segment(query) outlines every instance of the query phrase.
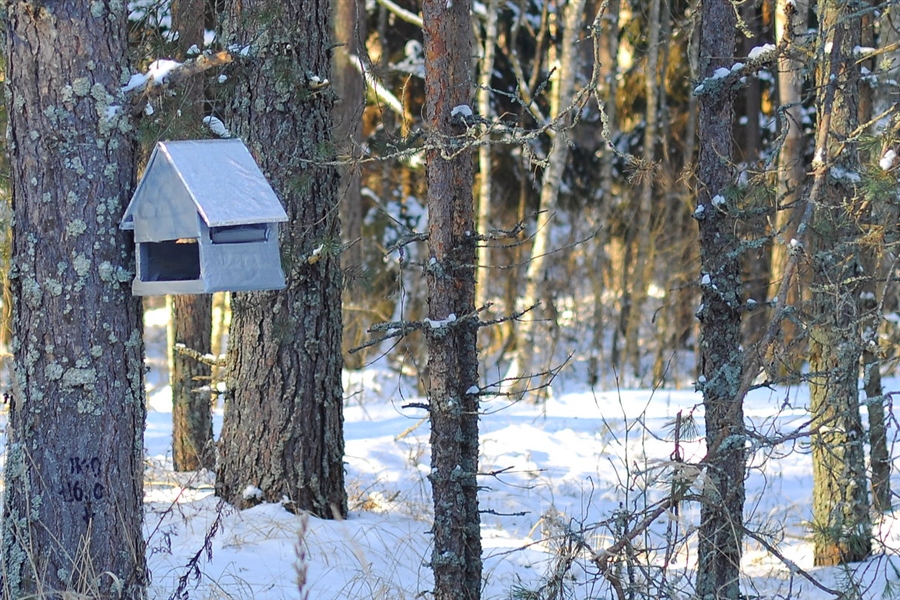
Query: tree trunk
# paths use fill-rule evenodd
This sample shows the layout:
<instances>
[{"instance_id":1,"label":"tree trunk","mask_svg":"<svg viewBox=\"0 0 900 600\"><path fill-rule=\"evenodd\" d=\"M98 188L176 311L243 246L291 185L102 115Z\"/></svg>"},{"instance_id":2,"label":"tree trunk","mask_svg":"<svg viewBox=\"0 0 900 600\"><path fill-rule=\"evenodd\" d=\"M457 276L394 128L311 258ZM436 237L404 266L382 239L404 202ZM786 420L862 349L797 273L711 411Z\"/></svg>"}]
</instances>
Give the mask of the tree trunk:
<instances>
[{"instance_id":1,"label":"tree trunk","mask_svg":"<svg viewBox=\"0 0 900 600\"><path fill-rule=\"evenodd\" d=\"M484 30L478 85L476 93L477 113L484 118L488 119L492 118L491 103L491 84L494 68L494 60L497 41L499 12L498 8L499 0L490 0L485 17ZM490 144L484 144L478 148L478 198L477 229L483 235L488 233L492 206L492 148ZM476 274L476 305L480 308L487 306L490 296L488 283L492 279L490 242L483 242L478 245L477 262L479 270Z\"/></svg>"},{"instance_id":2,"label":"tree trunk","mask_svg":"<svg viewBox=\"0 0 900 600\"><path fill-rule=\"evenodd\" d=\"M366 13L364 0L340 0L333 3L333 26L336 43L340 44L334 51L332 74L337 100L334 109L334 138L338 148L338 154L343 163L339 169L341 177L339 192L340 217L344 242L352 244L342 253L341 262L343 270L357 277L365 277L362 234L363 205L361 196L360 149L363 142L362 131L362 120L365 107L365 83L362 75L353 63L366 39ZM370 354L364 351L351 354L349 350L362 345L372 319L365 309L367 300L360 286L352 283L343 291L344 321L343 353L347 368L362 368Z\"/></svg>"},{"instance_id":3,"label":"tree trunk","mask_svg":"<svg viewBox=\"0 0 900 600\"><path fill-rule=\"evenodd\" d=\"M175 345L180 344L204 354L211 353L212 296L207 294L169 296L170 316L168 350L170 354L170 380L173 403L173 464L176 471L193 471L203 468L212 469L216 466L212 427L212 415L211 370L210 366L176 351Z\"/></svg>"},{"instance_id":4,"label":"tree trunk","mask_svg":"<svg viewBox=\"0 0 900 600\"><path fill-rule=\"evenodd\" d=\"M726 85L706 90L700 101L698 120L699 127L698 192L696 216L699 225L701 270L700 347L700 379L698 384L703 394L708 458L698 539L697 597L704 600L723 599L737 600L740 596L739 579L742 543L745 466L743 412L739 389L743 368L743 353L741 349L741 318L742 304L740 244L733 215L721 206L720 199L736 181L732 161L734 92ZM701 3L700 76L708 79L718 67L729 68L735 47L735 8L729 0L708 0Z\"/></svg>"},{"instance_id":5,"label":"tree trunk","mask_svg":"<svg viewBox=\"0 0 900 600\"><path fill-rule=\"evenodd\" d=\"M653 221L652 215L656 164L656 149L658 141L660 25L660 0L650 0L647 18L647 58L644 87L646 98L645 126L643 140L643 153L640 177L639 201L633 224L636 231L634 267L630 283L631 293L625 330L626 362L630 362L635 378L640 379L642 367L641 362L640 324L645 321L643 308L647 298L647 290L652 276L655 259L655 244L651 229Z\"/></svg>"},{"instance_id":6,"label":"tree trunk","mask_svg":"<svg viewBox=\"0 0 900 600\"><path fill-rule=\"evenodd\" d=\"M459 106L471 107L471 0L424 0L423 5L425 68L425 125L430 143L438 147L427 150L428 254L426 273L430 327L426 330L430 379L427 392L430 408L432 463L431 480L434 505L434 543L431 565L434 572L434 595L437 600L476 600L480 597L482 562L476 474L478 470L478 383L476 342L478 323L474 310L476 249L473 198L474 169L471 151L456 149L453 137L465 135L466 126L454 111Z\"/></svg>"},{"instance_id":7,"label":"tree trunk","mask_svg":"<svg viewBox=\"0 0 900 600\"><path fill-rule=\"evenodd\" d=\"M281 231L281 256L288 280L285 291L233 295L226 382L228 386L215 493L240 508L259 501L280 502L285 498L287 508L329 518L346 515L343 460L341 357L341 273L336 252L340 239L336 200L338 174L328 163L335 159L330 135L332 96L329 87L319 87L329 77L330 13L327 0L229 0L225 28L230 43L249 45L254 56L235 76L238 82L228 110L230 129L246 142L283 202L289 219Z\"/></svg>"},{"instance_id":8,"label":"tree trunk","mask_svg":"<svg viewBox=\"0 0 900 600\"><path fill-rule=\"evenodd\" d=\"M871 482L873 498L873 508L883 515L891 510L891 488L890 484L891 460L887 436L885 417L883 388L880 367L881 362L877 354L868 349L863 351L863 378L869 427L870 459L872 473ZM870 342L877 345L877 339Z\"/></svg>"},{"instance_id":9,"label":"tree trunk","mask_svg":"<svg viewBox=\"0 0 900 600\"><path fill-rule=\"evenodd\" d=\"M735 124L741 132L736 148L736 161L746 165L747 173L753 173L759 169L762 144L760 121L762 110L762 85L760 79L752 76L739 93L738 104L743 106L744 124ZM769 277L771 272L771 247L767 244L746 251L743 257L743 285L747 302L754 302L759 307L766 306L770 285ZM741 56L748 56L752 49L764 43L759 3L745 3L739 12L752 36L741 35L739 45ZM766 331L770 316L766 310L751 310L743 320L744 347L752 347L758 344ZM742 229L745 235L758 238L764 236L768 226L768 216L748 215L743 220Z\"/></svg>"},{"instance_id":10,"label":"tree trunk","mask_svg":"<svg viewBox=\"0 0 900 600\"><path fill-rule=\"evenodd\" d=\"M542 322L554 328L556 323L549 323L551 311L544 305L554 301L553 294L548 288L550 267L551 235L559 208L558 203L559 190L569 153L569 127L572 121L572 112L566 113L574 99L575 79L578 74L578 59L577 44L580 39L582 17L586 0L576 0L558 8L565 13L560 20L563 30L557 68L551 82L551 118L560 118L560 123L554 130L546 166L542 175L540 202L532 248L526 275L525 289L522 298L523 308L533 308L520 323L517 350L506 378L514 390L521 393L533 388L532 383L545 383L546 376L539 382L533 382L538 373L549 373L551 357L547 351L550 336L541 337Z\"/></svg>"},{"instance_id":11,"label":"tree trunk","mask_svg":"<svg viewBox=\"0 0 900 600\"><path fill-rule=\"evenodd\" d=\"M801 193L806 177L803 150L806 139L802 122L802 93L804 64L800 61L779 55L778 84L779 105L782 109L780 127L784 133L784 139L778 155L777 172L777 200L775 218L776 238L771 250L769 283L773 294L780 285L788 259L788 249L790 242L796 235L798 220L805 210L805 202ZM808 0L779 0L775 16L776 36L779 43L790 43L796 35L802 35L806 30L808 18ZM804 336L792 319L786 318L781 321L782 339L781 355L773 357L783 375L793 376L806 356L806 344L800 339ZM789 288L787 306L798 307L802 299L799 277Z\"/></svg>"},{"instance_id":12,"label":"tree trunk","mask_svg":"<svg viewBox=\"0 0 900 600\"><path fill-rule=\"evenodd\" d=\"M854 49L860 42L860 21L852 14L853 6L839 0L827 0L819 5L820 23L820 61L816 73L817 140L813 166L816 171L816 183L811 200L817 204L812 223L813 266L816 285L812 293L812 313L814 320L810 327L810 398L814 434L812 438L813 468L813 526L815 539L814 560L815 565L833 565L863 560L871 551L871 530L864 463L863 434L858 403L858 381L861 350L859 303L863 267L857 252L861 234L858 223L865 220L866 206L861 200L852 175L860 172L856 146L848 137L857 127L857 92L859 68L852 58Z\"/></svg>"},{"instance_id":13,"label":"tree trunk","mask_svg":"<svg viewBox=\"0 0 900 600\"><path fill-rule=\"evenodd\" d=\"M599 64L593 66L600 71L600 80L605 89L602 93L603 104L601 108L606 114L602 127L604 136L611 135L609 130L615 130L617 122L618 61L620 0L609 0L605 13L600 18L601 30L594 33L594 43L597 47ZM591 284L594 297L591 321L591 351L588 364L589 382L593 387L601 380L601 369L606 321L606 316L602 299L606 287L604 279L611 266L608 247L611 242L606 227L592 239L594 261ZM607 223L611 203L607 200L613 197L614 174L613 170L616 154L605 144L600 159L600 192L595 203L596 223Z\"/></svg>"},{"instance_id":14,"label":"tree trunk","mask_svg":"<svg viewBox=\"0 0 900 600\"><path fill-rule=\"evenodd\" d=\"M882 514L891 510L891 497L890 484L891 462L886 426L879 345L879 332L884 319L883 311L884 287L877 282L890 279L887 269L882 263L886 245L884 237L885 224L895 222L891 217L892 209L884 210L885 203L875 198L871 210L867 212L868 219L863 224L869 242L861 245L859 252L866 277L862 283L863 290L858 299L860 304L862 339L863 388L865 393L869 431L872 499L873 509ZM860 85L858 113L858 123L867 123L872 119L875 99L872 87L868 82ZM875 47L875 25L871 12L861 16L861 47ZM873 72L877 69L874 58L861 62L861 67ZM871 127L870 135L885 134ZM873 157L875 163L881 158L879 154Z\"/></svg>"},{"instance_id":15,"label":"tree trunk","mask_svg":"<svg viewBox=\"0 0 900 600\"><path fill-rule=\"evenodd\" d=\"M191 471L203 468L212 469L215 465L215 455L213 443L210 383L211 367L173 350L176 343L204 354L211 353L212 307L212 296L205 294L172 296L169 301L170 311L170 326L167 331L173 410L173 463L176 471ZM203 48L205 0L173 0L172 5L172 30L177 33L178 60L185 60L191 47ZM194 128L199 128L203 115L204 92L201 78L194 78L180 91L179 108L181 115Z\"/></svg>"},{"instance_id":16,"label":"tree trunk","mask_svg":"<svg viewBox=\"0 0 900 600\"><path fill-rule=\"evenodd\" d=\"M129 115L123 110L122 75L128 72L126 11L124 3L53 2L39 4L8 2L6 19L9 103L9 132L15 224L12 265L15 367L5 470L2 567L4 589L9 598L58 597L66 591L91 597L142 598L147 580L142 532L144 403L141 308L129 289L135 262L133 241L117 226L133 189L134 163Z\"/></svg>"}]
</instances>

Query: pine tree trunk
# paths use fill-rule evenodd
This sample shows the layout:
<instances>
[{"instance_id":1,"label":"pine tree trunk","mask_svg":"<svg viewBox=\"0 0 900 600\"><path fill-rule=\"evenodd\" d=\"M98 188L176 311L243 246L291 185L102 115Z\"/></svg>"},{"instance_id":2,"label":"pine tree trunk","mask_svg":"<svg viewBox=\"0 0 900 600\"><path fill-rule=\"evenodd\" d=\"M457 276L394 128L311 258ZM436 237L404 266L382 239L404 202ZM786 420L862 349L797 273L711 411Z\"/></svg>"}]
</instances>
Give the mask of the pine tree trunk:
<instances>
[{"instance_id":1,"label":"pine tree trunk","mask_svg":"<svg viewBox=\"0 0 900 600\"><path fill-rule=\"evenodd\" d=\"M699 386L703 394L708 462L706 469L698 539L697 596L700 600L738 599L740 595L739 577L742 548L745 454L742 404L739 391L743 368L741 344L741 323L742 301L740 252L734 216L713 199L735 184L732 160L734 91L726 86L706 90L700 101L699 112L697 217L700 236L701 283L700 336L701 361ZM735 8L729 0L709 0L701 3L700 76L708 79L717 68L728 67L735 48Z\"/></svg>"},{"instance_id":2,"label":"pine tree trunk","mask_svg":"<svg viewBox=\"0 0 900 600\"><path fill-rule=\"evenodd\" d=\"M426 331L429 379L427 394L430 408L432 464L431 479L434 507L434 544L431 563L434 574L434 597L438 600L476 600L480 597L482 562L476 474L478 470L478 396L474 391L478 384L476 341L478 324L474 311L476 248L473 197L474 170L471 152L455 148L452 137L466 134L466 125L452 113L457 106L472 107L470 61L472 48L469 0L456 0L449 6L445 0L424 0L423 5L425 68L425 126L431 143L440 146L427 152L428 207L429 215L426 277L430 326Z\"/></svg>"},{"instance_id":3,"label":"pine tree trunk","mask_svg":"<svg viewBox=\"0 0 900 600\"><path fill-rule=\"evenodd\" d=\"M205 294L173 296L169 301L171 322L168 331L168 350L170 354L170 380L173 404L173 464L176 471L191 471L203 468L212 469L215 465L215 455L213 443L210 383L211 367L173 350L176 343L204 354L211 353L212 307L212 296ZM206 0L174 0L171 7L173 32L177 32L178 60L185 60L191 47L202 48ZM204 92L201 77L197 81L189 81L178 97L180 114L195 128L199 128L203 117Z\"/></svg>"},{"instance_id":4,"label":"pine tree trunk","mask_svg":"<svg viewBox=\"0 0 900 600\"><path fill-rule=\"evenodd\" d=\"M340 239L336 200L338 176L334 167L321 165L335 160L330 134L331 90L317 87L329 76L330 14L327 0L232 0L226 3L228 42L250 47L254 55L233 78L238 80L228 113L228 127L245 141L284 204L290 220L281 228L281 252L288 287L281 292L245 293L233 295L227 374L228 387L215 493L240 508L258 501L245 491L249 485L261 489L261 501L280 502L287 497L287 508L329 518L346 515L343 460L341 357L341 272L335 251Z\"/></svg>"},{"instance_id":5,"label":"pine tree trunk","mask_svg":"<svg viewBox=\"0 0 900 600\"><path fill-rule=\"evenodd\" d=\"M817 140L813 166L816 170L816 180L811 200L816 206L811 229L814 246L812 251L815 286L812 293L812 313L815 320L810 326L810 397L814 434L812 438L813 470L813 524L815 540L814 561L816 565L833 565L862 560L871 551L871 530L864 463L863 432L859 411L858 382L861 351L859 302L863 266L857 251L866 210L850 174L860 172L856 146L848 137L856 129L858 110L856 89L860 70L851 58L860 41L859 17L851 16L852 5L836 0L827 0L819 5L822 61L816 73Z\"/></svg>"},{"instance_id":6,"label":"pine tree trunk","mask_svg":"<svg viewBox=\"0 0 900 600\"><path fill-rule=\"evenodd\" d=\"M128 72L126 10L123 3L51 2L39 4L8 2L6 16L11 170L15 219L12 284L15 331L15 364L5 476L2 567L4 589L10 598L59 597L64 590L94 598L142 598L147 580L142 532L144 403L141 308L129 289L134 268L133 241L117 226L133 188L134 156L129 115L123 110L122 75Z\"/></svg>"}]
</instances>

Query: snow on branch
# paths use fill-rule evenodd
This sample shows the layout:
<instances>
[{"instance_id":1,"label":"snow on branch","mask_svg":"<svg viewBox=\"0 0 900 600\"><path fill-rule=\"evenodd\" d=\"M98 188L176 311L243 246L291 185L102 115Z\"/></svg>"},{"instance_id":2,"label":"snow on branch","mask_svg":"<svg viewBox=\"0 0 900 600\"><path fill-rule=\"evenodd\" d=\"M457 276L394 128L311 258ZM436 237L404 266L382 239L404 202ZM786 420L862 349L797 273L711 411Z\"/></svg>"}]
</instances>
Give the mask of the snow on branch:
<instances>
[{"instance_id":1,"label":"snow on branch","mask_svg":"<svg viewBox=\"0 0 900 600\"><path fill-rule=\"evenodd\" d=\"M201 363L214 367L226 367L226 357L222 356L216 357L210 354L205 354L188 347L182 343L176 343L174 346L174 350L180 354L187 356Z\"/></svg>"},{"instance_id":2,"label":"snow on branch","mask_svg":"<svg viewBox=\"0 0 900 600\"><path fill-rule=\"evenodd\" d=\"M234 55L226 50L217 52L206 52L196 57L180 63L175 61L162 59L154 61L148 68L147 72L133 74L128 82L122 89L128 98L133 116L141 113L149 100L178 85L187 79L213 68L226 65L234 61Z\"/></svg>"},{"instance_id":3,"label":"snow on branch","mask_svg":"<svg viewBox=\"0 0 900 600\"><path fill-rule=\"evenodd\" d=\"M419 321L397 321L378 323L367 329L368 333L375 333L381 335L364 344L350 349L348 353L353 354L362 350L379 344L384 341L394 338L401 338L415 331L432 331L436 336L447 330L467 322L476 321L478 328L488 322L481 321L477 316L488 307L484 306L476 309L469 313L461 316L451 313L440 319L425 318Z\"/></svg>"},{"instance_id":4,"label":"snow on branch","mask_svg":"<svg viewBox=\"0 0 900 600\"><path fill-rule=\"evenodd\" d=\"M759 71L770 66L777 60L778 48L772 44L765 45L753 48L748 55L746 62L736 62L730 67L719 67L708 77L703 80L693 90L696 96L716 95L725 89L731 89L744 85L746 76L753 76Z\"/></svg>"}]
</instances>

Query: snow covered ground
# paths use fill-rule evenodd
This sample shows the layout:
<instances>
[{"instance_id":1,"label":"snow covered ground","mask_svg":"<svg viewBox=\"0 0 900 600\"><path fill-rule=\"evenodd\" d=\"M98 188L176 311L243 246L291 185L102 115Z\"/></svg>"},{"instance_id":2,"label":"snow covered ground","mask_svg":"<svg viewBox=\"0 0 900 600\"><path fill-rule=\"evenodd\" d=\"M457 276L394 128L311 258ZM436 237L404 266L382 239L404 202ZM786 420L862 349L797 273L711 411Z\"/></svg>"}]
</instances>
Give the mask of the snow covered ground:
<instances>
[{"instance_id":1,"label":"snow covered ground","mask_svg":"<svg viewBox=\"0 0 900 600\"><path fill-rule=\"evenodd\" d=\"M299 599L298 572L305 572L304 592L312 599L413 599L430 589L430 506L428 424L422 409L403 407L416 399L413 384L378 366L346 376L345 438L350 517L345 521L325 521L288 514L280 505L263 505L241 512L220 504L212 492L212 474L173 474L171 470L171 414L169 389L158 376L148 378L150 408L147 427L146 526L153 598L170 598L180 586L193 599ZM675 417L682 412L681 449L685 461L698 458L703 445L690 437L691 416L702 427L701 397L693 391L643 390L595 391L559 378L549 401L539 406L485 398L481 420L482 530L486 599L526 598L554 572L565 572L566 598L614 598L582 550L571 551L572 562L554 560L578 538L596 551L612 543L612 532L626 524L626 517L663 498L672 484ZM746 517L753 529L765 533L789 563L778 559L753 540L746 541L743 584L748 597L813 599L835 597L806 580L803 570L828 589L857 592L853 597L871 599L900 595L900 528L892 516L877 525L878 552L871 560L848 568L814 569L806 522L810 517L812 479L809 449L802 437L794 443L755 451L747 483ZM661 597L664 589L672 598L690 598L699 506L685 502L676 515L672 510L656 521L648 533L637 538L633 578L653 580L646 597ZM761 434L790 433L808 421L806 390L753 391L746 404L746 416ZM148 350L152 369L159 365L158 345L165 311L148 313ZM888 380L886 391L900 391L900 382ZM891 433L897 433L897 422L891 419Z\"/></svg>"}]
</instances>

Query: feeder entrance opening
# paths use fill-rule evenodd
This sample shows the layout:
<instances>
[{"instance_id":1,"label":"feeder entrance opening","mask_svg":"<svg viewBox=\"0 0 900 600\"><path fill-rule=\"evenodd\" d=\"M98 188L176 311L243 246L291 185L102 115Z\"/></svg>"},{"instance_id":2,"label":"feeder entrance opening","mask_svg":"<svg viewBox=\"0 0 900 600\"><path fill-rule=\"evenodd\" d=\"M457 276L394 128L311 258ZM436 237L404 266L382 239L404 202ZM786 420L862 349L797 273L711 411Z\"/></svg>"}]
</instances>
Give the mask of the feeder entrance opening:
<instances>
[{"instance_id":1,"label":"feeder entrance opening","mask_svg":"<svg viewBox=\"0 0 900 600\"><path fill-rule=\"evenodd\" d=\"M263 242L267 240L268 235L268 226L264 223L257 224L244 224L240 225L211 227L209 230L211 240L213 244Z\"/></svg>"},{"instance_id":2,"label":"feeder entrance opening","mask_svg":"<svg viewBox=\"0 0 900 600\"><path fill-rule=\"evenodd\" d=\"M147 242L139 244L141 255L141 281L183 281L200 279L200 262L199 245L196 239L180 239L157 242Z\"/></svg>"}]
</instances>

